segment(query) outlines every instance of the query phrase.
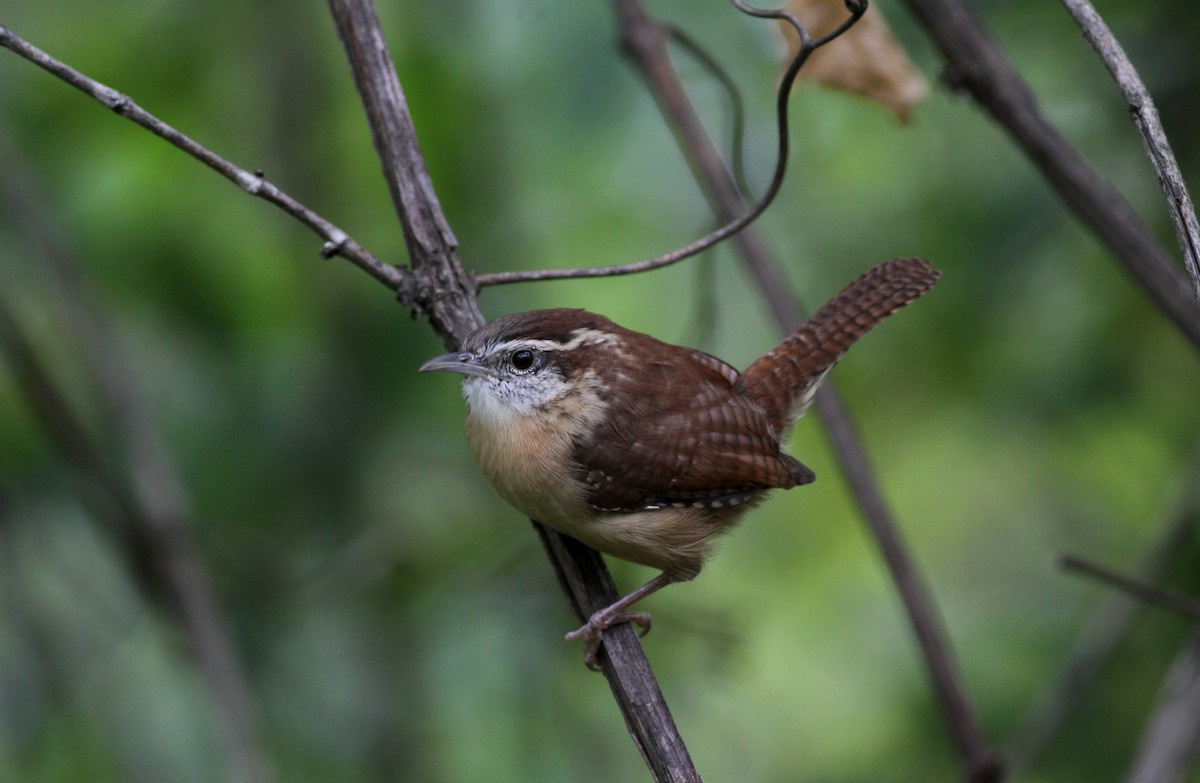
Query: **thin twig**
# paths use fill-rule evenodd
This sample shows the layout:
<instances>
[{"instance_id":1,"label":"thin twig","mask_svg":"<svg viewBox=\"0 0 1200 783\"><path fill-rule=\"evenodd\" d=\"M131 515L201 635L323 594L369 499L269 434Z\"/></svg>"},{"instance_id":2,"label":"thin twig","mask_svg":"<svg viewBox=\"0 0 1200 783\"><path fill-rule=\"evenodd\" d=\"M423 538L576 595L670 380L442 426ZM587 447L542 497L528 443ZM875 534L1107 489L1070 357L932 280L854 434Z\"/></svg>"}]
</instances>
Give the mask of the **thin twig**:
<instances>
[{"instance_id":1,"label":"thin twig","mask_svg":"<svg viewBox=\"0 0 1200 783\"><path fill-rule=\"evenodd\" d=\"M786 174L789 155L789 99L791 89L802 67L816 50L838 37L861 18L867 7L865 0L847 2L849 17L831 32L814 39L800 20L785 11L757 9L737 0L731 0L738 9L752 16L783 21L794 27L799 35L801 44L781 79L776 95L777 151L776 163L771 181L761 198L749 209L724 218L727 222L707 235L673 251L647 260L616 265L567 269L527 270L476 275L475 282L481 287L522 282L624 275L659 269L689 258L738 233L755 221L770 205L778 194Z\"/></svg>"},{"instance_id":2,"label":"thin twig","mask_svg":"<svg viewBox=\"0 0 1200 783\"><path fill-rule=\"evenodd\" d=\"M987 742L965 694L934 604L905 546L868 463L864 447L832 386L827 383L818 394L817 403L837 455L893 576L928 665L936 693L942 706L969 780L979 782L1000 780L1002 772L996 755ZM666 118L719 218L738 213L744 208L737 186L703 128L671 64L665 45L663 27L649 16L638 0L612 0L623 44ZM732 240L784 332L791 332L801 321L801 312L782 280L782 274L758 233L752 229L740 233Z\"/></svg>"},{"instance_id":3,"label":"thin twig","mask_svg":"<svg viewBox=\"0 0 1200 783\"><path fill-rule=\"evenodd\" d=\"M1163 191L1187 272L1191 279L1195 298L1200 304L1200 266L1197 259L1200 254L1200 229L1194 207L1151 95L1123 49L1103 20L1088 0L1061 0L1081 28L1085 37L1101 57L1127 101L1134 122Z\"/></svg>"},{"instance_id":4,"label":"thin twig","mask_svg":"<svg viewBox=\"0 0 1200 783\"><path fill-rule=\"evenodd\" d=\"M309 227L325 240L320 254L327 258L337 255L343 257L391 289L406 303L410 303L413 286L411 276L406 269L386 264L368 252L343 231L271 183L260 173L252 173L226 160L143 109L130 98L86 76L22 39L5 26L0 25L0 44L90 96L116 113L136 123L190 155L233 182L248 193L276 205Z\"/></svg>"},{"instance_id":5,"label":"thin twig","mask_svg":"<svg viewBox=\"0 0 1200 783\"><path fill-rule=\"evenodd\" d=\"M1170 609L1194 620L1200 621L1200 602L1178 593L1161 588L1138 579L1127 576L1080 557L1071 555L1065 555L1060 558L1060 565L1064 570L1078 572L1118 588L1124 592L1143 601Z\"/></svg>"},{"instance_id":6,"label":"thin twig","mask_svg":"<svg viewBox=\"0 0 1200 783\"><path fill-rule=\"evenodd\" d=\"M1040 692L1008 744L1008 756L1014 776L1020 777L1020 773L1040 757L1072 711L1086 698L1104 666L1145 606L1121 593L1111 593L1100 603L1084 625L1059 674ZM1194 536L1200 507L1200 493L1196 479L1199 463L1195 458L1183 474L1181 496L1166 516L1164 529L1146 553L1140 557L1134 571L1142 581L1155 581L1186 548Z\"/></svg>"},{"instance_id":7,"label":"thin twig","mask_svg":"<svg viewBox=\"0 0 1200 783\"><path fill-rule=\"evenodd\" d=\"M964 0L903 0L936 43L948 65L951 84L966 90L1012 137L1062 199L1135 280L1160 311L1200 350L1200 316L1186 276L1117 190L1105 182L1070 143L1043 115L1033 93Z\"/></svg>"}]
</instances>

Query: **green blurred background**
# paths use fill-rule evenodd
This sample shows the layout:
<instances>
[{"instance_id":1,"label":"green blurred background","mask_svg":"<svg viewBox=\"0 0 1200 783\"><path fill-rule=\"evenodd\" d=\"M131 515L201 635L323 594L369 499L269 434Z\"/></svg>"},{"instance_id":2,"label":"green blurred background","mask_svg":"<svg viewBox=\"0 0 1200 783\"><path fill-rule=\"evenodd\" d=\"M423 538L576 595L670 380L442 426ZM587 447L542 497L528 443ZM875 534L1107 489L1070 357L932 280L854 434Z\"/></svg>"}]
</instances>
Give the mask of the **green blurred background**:
<instances>
[{"instance_id":1,"label":"green blurred background","mask_svg":"<svg viewBox=\"0 0 1200 783\"><path fill-rule=\"evenodd\" d=\"M416 366L443 346L374 282L344 262L319 260L319 241L299 224L7 51L0 51L0 175L32 183L34 197L0 204L0 292L94 434L111 433L65 305L31 226L45 219L112 323L108 349L125 360L179 467L195 510L194 533L214 579L248 678L269 757L282 781L622 781L648 778L602 678L583 669L579 647L561 641L573 622L529 523L498 501L472 464L462 432L463 405L454 379L416 375ZM868 102L806 85L793 98L796 154L782 197L760 223L803 300L814 306L866 268L892 255L925 255L946 273L936 291L855 348L833 376L857 419L889 501L941 607L969 690L990 738L1004 749L1107 591L1056 568L1064 551L1129 570L1160 534L1189 475L1200 419L1197 356L1068 214L1030 165L976 107L938 87L907 128ZM959 769L896 595L813 417L798 427L791 449L820 476L813 486L778 495L730 536L700 579L655 595L647 651L701 772L708 781L954 780ZM706 209L651 101L618 53L607 3L447 1L383 3L381 14L439 195L470 268L489 271L634 261L685 243L710 227ZM209 698L178 630L138 592L117 543L91 519L62 460L39 429L5 359L0 358L0 781L227 781ZM44 0L3 6L0 22L246 168L257 169L386 260L405 262L404 248L341 49L323 3ZM1156 182L1109 77L1057 2L977 3L1054 120L1175 250ZM664 339L700 346L742 367L780 337L727 249L709 259L634 278L517 286L483 292L487 316L546 306L584 306ZM1188 623L1153 610L1141 615L1086 697L1021 781L1094 781L1120 778ZM1200 188L1200 69L1195 58L1200 8L1182 0L1101 3L1155 95L1186 177ZM660 0L651 9L688 30L732 70L749 105L750 179L761 190L773 160L771 101L780 50L774 27L738 16L719 0ZM880 2L922 72L936 81L942 62L902 6ZM698 67L679 66L719 139L731 122L722 95ZM1200 550L1181 547L1160 581L1195 593ZM617 582L628 589L650 574L613 562Z\"/></svg>"}]
</instances>

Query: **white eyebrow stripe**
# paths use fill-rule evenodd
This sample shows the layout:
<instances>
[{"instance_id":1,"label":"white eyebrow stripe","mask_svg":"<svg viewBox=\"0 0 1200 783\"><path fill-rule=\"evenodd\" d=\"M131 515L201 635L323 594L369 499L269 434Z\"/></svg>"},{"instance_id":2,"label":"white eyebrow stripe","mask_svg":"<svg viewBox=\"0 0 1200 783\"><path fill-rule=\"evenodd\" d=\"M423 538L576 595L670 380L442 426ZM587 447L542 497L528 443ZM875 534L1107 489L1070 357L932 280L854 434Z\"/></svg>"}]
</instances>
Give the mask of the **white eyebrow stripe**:
<instances>
[{"instance_id":1,"label":"white eyebrow stripe","mask_svg":"<svg viewBox=\"0 0 1200 783\"><path fill-rule=\"evenodd\" d=\"M613 337L612 333L591 329L577 329L572 332L572 339L567 342L543 339L525 339L507 340L493 344L487 353L498 353L523 348L528 348L546 351L568 351L589 344L603 344L611 341Z\"/></svg>"}]
</instances>

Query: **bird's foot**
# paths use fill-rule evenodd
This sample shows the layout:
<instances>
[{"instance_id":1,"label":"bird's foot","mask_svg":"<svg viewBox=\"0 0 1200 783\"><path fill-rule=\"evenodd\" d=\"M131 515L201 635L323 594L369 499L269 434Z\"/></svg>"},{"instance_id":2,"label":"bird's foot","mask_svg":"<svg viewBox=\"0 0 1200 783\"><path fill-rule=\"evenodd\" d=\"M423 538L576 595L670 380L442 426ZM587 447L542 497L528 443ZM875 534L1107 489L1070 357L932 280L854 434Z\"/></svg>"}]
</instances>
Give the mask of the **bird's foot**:
<instances>
[{"instance_id":1,"label":"bird's foot","mask_svg":"<svg viewBox=\"0 0 1200 783\"><path fill-rule=\"evenodd\" d=\"M620 609L612 610L617 607L609 607L593 613L587 622L577 630L567 633L565 638L569 641L584 639L584 663L591 671L601 671L596 659L602 640L603 632L611 626L628 622L636 624L641 629L638 636L645 636L651 628L651 615L645 612L627 612Z\"/></svg>"}]
</instances>

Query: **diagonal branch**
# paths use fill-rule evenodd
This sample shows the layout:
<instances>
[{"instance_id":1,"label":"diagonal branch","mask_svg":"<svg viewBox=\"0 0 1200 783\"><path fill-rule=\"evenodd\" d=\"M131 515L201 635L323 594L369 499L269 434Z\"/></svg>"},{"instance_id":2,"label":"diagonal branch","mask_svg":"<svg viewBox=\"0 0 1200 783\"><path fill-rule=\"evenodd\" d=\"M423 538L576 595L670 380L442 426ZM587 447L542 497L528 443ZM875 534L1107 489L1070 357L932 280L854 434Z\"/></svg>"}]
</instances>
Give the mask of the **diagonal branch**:
<instances>
[{"instance_id":1,"label":"diagonal branch","mask_svg":"<svg viewBox=\"0 0 1200 783\"><path fill-rule=\"evenodd\" d=\"M0 44L90 96L118 114L134 122L177 147L236 184L248 193L274 204L312 229L325 240L321 253L326 257L340 255L397 293L403 301L408 301L412 284L407 270L383 263L359 245L343 231L265 179L261 172L252 173L226 160L148 112L127 96L82 74L19 37L5 26L0 25Z\"/></svg>"},{"instance_id":2,"label":"diagonal branch","mask_svg":"<svg viewBox=\"0 0 1200 783\"><path fill-rule=\"evenodd\" d=\"M827 382L816 400L839 460L894 578L929 667L934 686L970 781L999 781L1001 773L997 757L988 744L968 702L934 604L906 547L870 468L865 451L839 398ZM638 0L612 0L624 47L655 97L717 215L723 219L744 209L738 186L704 130L672 66L665 45L665 29L648 15ZM780 269L758 233L748 229L732 239L784 332L790 332L803 320L798 307L788 295Z\"/></svg>"},{"instance_id":3,"label":"diagonal branch","mask_svg":"<svg viewBox=\"0 0 1200 783\"><path fill-rule=\"evenodd\" d=\"M1185 275L1120 193L1103 180L1056 127L1042 114L1034 94L964 0L904 0L936 44L949 67L948 81L964 89L1005 128L1066 204L1143 289L1145 295L1200 350L1200 318Z\"/></svg>"},{"instance_id":4,"label":"diagonal branch","mask_svg":"<svg viewBox=\"0 0 1200 783\"><path fill-rule=\"evenodd\" d=\"M1087 40L1100 55L1124 96L1167 201L1168 210L1182 253L1185 268L1191 279L1195 298L1200 302L1200 267L1197 260L1200 255L1200 226L1184 180L1159 118L1157 109L1149 92L1121 46L1088 0L1061 0L1080 26Z\"/></svg>"},{"instance_id":5,"label":"diagonal branch","mask_svg":"<svg viewBox=\"0 0 1200 783\"><path fill-rule=\"evenodd\" d=\"M429 316L433 327L451 348L484 322L475 297L475 287L459 261L457 241L443 213L424 161L404 94L370 0L329 0L328 4L352 70L352 74L366 113L369 127L404 235L418 286L414 306Z\"/></svg>"},{"instance_id":6,"label":"diagonal branch","mask_svg":"<svg viewBox=\"0 0 1200 783\"><path fill-rule=\"evenodd\" d=\"M1060 558L1060 565L1064 570L1077 572L1112 586L1148 604L1161 606L1172 610L1195 621L1200 622L1200 602L1180 593L1162 588L1143 580L1127 576L1080 557L1071 555L1065 555Z\"/></svg>"},{"instance_id":7,"label":"diagonal branch","mask_svg":"<svg viewBox=\"0 0 1200 783\"><path fill-rule=\"evenodd\" d=\"M419 148L402 90L387 50L371 0L329 0L328 4L351 65L400 219L408 240L414 271L420 283L416 305L429 314L432 325L451 349L482 321L475 296L475 287L459 263L455 243L432 188ZM628 624L608 630L601 665L637 746L658 781L690 783L699 779L633 629ZM595 609L608 605L618 593L599 554L535 522L536 528L577 616L583 621Z\"/></svg>"}]
</instances>

